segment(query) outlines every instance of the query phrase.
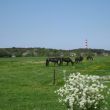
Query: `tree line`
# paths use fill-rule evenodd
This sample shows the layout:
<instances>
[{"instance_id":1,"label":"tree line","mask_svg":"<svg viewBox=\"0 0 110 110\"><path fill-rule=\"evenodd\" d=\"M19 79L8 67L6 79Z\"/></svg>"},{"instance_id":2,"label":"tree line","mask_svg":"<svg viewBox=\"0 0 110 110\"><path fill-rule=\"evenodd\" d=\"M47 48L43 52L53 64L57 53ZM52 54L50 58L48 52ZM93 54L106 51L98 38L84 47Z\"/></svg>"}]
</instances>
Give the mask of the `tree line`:
<instances>
[{"instance_id":1,"label":"tree line","mask_svg":"<svg viewBox=\"0 0 110 110\"><path fill-rule=\"evenodd\" d=\"M41 47L35 48L21 48L14 47L10 48L0 48L0 57L38 57L36 56L40 57L44 56L45 57L51 57L66 56L71 56L82 55L86 55L90 54L94 56L95 55L103 55L107 56L110 55L110 50L98 49L90 49L92 48L88 49L82 48L70 50L55 49L47 48L39 48Z\"/></svg>"}]
</instances>

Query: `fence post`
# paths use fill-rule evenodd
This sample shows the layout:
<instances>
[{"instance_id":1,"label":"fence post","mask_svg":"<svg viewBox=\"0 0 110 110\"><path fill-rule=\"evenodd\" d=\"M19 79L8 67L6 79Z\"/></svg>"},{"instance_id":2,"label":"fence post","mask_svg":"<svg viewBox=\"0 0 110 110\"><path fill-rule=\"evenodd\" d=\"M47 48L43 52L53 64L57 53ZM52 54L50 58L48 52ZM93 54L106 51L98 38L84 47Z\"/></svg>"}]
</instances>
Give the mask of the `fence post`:
<instances>
[{"instance_id":1,"label":"fence post","mask_svg":"<svg viewBox=\"0 0 110 110\"><path fill-rule=\"evenodd\" d=\"M54 68L53 79L53 85L55 85L56 81L56 70Z\"/></svg>"}]
</instances>

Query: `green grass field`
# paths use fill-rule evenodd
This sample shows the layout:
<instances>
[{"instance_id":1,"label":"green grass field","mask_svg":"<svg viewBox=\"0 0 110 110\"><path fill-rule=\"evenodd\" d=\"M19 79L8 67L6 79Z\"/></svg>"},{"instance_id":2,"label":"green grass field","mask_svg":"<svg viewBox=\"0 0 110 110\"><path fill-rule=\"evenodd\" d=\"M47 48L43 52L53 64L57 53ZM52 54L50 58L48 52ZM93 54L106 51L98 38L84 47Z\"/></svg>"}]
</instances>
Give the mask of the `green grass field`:
<instances>
[{"instance_id":1,"label":"green grass field","mask_svg":"<svg viewBox=\"0 0 110 110\"><path fill-rule=\"evenodd\" d=\"M80 72L83 74L88 74L104 76L110 75L110 57L96 57L94 61L93 62L89 62L85 60L82 63L78 64L74 64L74 66L68 65L70 66L66 66L66 64L63 66L58 66L54 67L52 63L49 67L46 67L44 62L45 60L45 58L41 57L29 57L25 58L21 57L23 58L0 58L0 110L66 110L65 106L61 105L58 101L58 96L53 92L56 90L61 86L63 85L63 79L64 73L63 75L63 70L66 70L66 74L67 76L71 73L76 72ZM53 85L53 74L54 68L56 71L56 83L57 84ZM107 82L106 84L110 87L110 82ZM110 104L110 98L106 99Z\"/></svg>"}]
</instances>

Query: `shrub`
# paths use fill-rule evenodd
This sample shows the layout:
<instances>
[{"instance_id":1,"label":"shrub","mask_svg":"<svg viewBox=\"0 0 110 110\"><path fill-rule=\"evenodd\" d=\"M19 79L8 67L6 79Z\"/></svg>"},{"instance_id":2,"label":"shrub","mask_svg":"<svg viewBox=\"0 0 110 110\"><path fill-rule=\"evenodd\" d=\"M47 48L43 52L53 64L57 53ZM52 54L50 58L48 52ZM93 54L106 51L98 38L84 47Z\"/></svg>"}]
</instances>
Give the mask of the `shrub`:
<instances>
[{"instance_id":1,"label":"shrub","mask_svg":"<svg viewBox=\"0 0 110 110\"><path fill-rule=\"evenodd\" d=\"M102 110L107 109L106 107L104 108L105 103L106 105L104 93L106 92L109 93L105 90L107 89L107 85L106 87L101 81L99 76L87 75L82 75L79 73L72 73L74 74L70 74L69 78L66 80L64 86L59 89L56 91L54 92L56 93L60 96L59 98L59 102L63 103L64 105L65 103L68 109L69 110Z\"/></svg>"}]
</instances>

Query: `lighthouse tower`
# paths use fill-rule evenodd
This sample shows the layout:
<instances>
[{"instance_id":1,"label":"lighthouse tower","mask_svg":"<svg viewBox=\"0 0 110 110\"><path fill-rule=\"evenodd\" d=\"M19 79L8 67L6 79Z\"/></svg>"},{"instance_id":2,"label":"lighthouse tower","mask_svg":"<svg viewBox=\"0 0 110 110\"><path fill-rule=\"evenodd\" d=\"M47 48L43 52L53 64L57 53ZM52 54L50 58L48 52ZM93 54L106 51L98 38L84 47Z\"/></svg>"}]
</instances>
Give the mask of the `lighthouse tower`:
<instances>
[{"instance_id":1,"label":"lighthouse tower","mask_svg":"<svg viewBox=\"0 0 110 110\"><path fill-rule=\"evenodd\" d=\"M86 38L85 43L85 47L87 50L88 46L88 42Z\"/></svg>"}]
</instances>

